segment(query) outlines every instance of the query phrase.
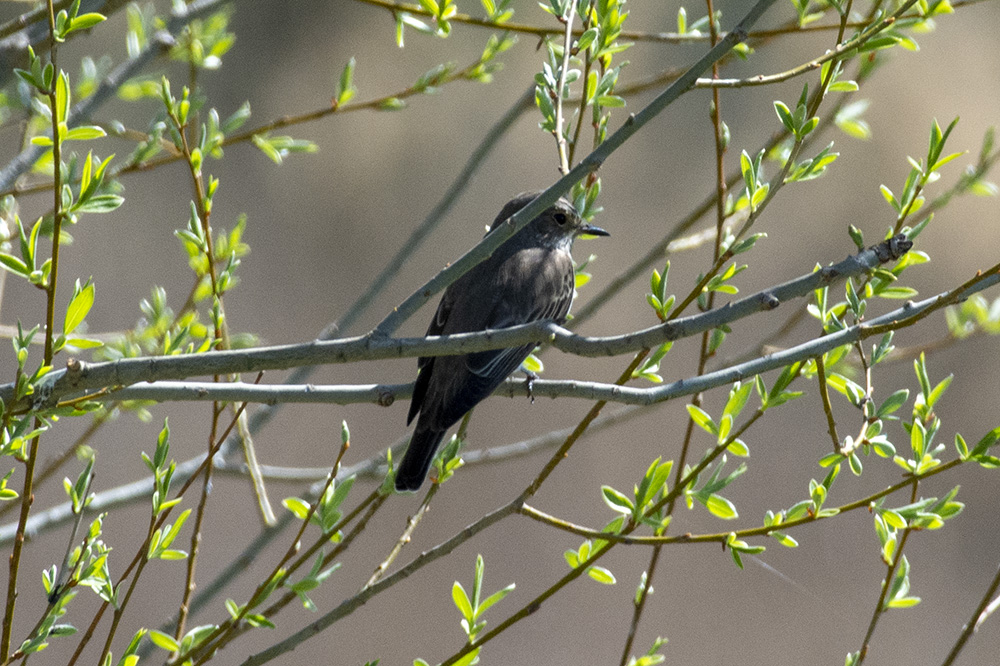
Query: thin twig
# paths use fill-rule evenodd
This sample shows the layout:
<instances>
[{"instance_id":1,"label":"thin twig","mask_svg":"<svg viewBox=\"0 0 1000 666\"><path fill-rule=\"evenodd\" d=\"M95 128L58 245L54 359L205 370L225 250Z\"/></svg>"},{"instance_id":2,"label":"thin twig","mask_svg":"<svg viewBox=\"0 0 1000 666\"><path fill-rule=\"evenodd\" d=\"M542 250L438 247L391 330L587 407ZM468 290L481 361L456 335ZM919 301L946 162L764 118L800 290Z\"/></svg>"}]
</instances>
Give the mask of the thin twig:
<instances>
[{"instance_id":1,"label":"thin twig","mask_svg":"<svg viewBox=\"0 0 1000 666\"><path fill-rule=\"evenodd\" d=\"M564 175L570 172L570 160L564 128L563 108L565 99L567 74L568 72L573 39L573 31L572 27L576 10L576 2L569 2L567 16L561 19L565 24L563 58L558 80L558 88L556 92L555 123L554 133L559 157L559 172Z\"/></svg>"},{"instance_id":2,"label":"thin twig","mask_svg":"<svg viewBox=\"0 0 1000 666\"><path fill-rule=\"evenodd\" d=\"M501 23L464 14L456 13L448 18L449 22L462 23L470 26L533 35L541 38L560 34L562 29L515 23L508 21ZM709 34L697 31L690 31L685 33L622 31L619 37L624 40L644 42L675 44L706 42L710 40ZM785 35L808 34L815 32L836 31L841 28L840 23L800 26L796 18L780 28L758 30L747 33L750 38L768 38ZM401 3L390 0L356 0L362 3L382 8L395 14L401 12L418 16L435 17L430 11L419 5ZM950 5L954 8L986 2L991 0L957 0ZM863 28L870 24L864 21L848 22L846 27ZM579 29L574 31L573 35L578 37L583 31ZM724 37L729 33L719 33Z\"/></svg>"},{"instance_id":3,"label":"thin twig","mask_svg":"<svg viewBox=\"0 0 1000 666\"><path fill-rule=\"evenodd\" d=\"M828 433L831 438L834 452L840 451L840 441L836 426L836 422L832 410L832 404L830 399L826 376L825 365L822 354L816 358L817 380L818 388L826 420Z\"/></svg>"},{"instance_id":4,"label":"thin twig","mask_svg":"<svg viewBox=\"0 0 1000 666\"><path fill-rule=\"evenodd\" d=\"M384 576L387 570L410 541L413 533L427 512L431 501L441 487L440 483L432 483L415 514L408 519L406 527L386 558L382 561L362 588L362 591L369 588Z\"/></svg>"},{"instance_id":5,"label":"thin twig","mask_svg":"<svg viewBox=\"0 0 1000 666\"><path fill-rule=\"evenodd\" d=\"M893 552L892 561L887 564L887 572L882 584L880 593L867 630L863 639L858 659L855 663L859 666L864 662L868 652L870 642L879 620L886 610L886 598L892 586L892 580L899 565L903 558L903 550L913 529L905 528L897 546ZM916 501L919 478L914 478L909 482L912 486L911 503Z\"/></svg>"},{"instance_id":6,"label":"thin twig","mask_svg":"<svg viewBox=\"0 0 1000 666\"><path fill-rule=\"evenodd\" d=\"M673 536L636 536L629 534L612 534L602 530L579 525L544 512L530 505L524 505L519 509L519 513L540 523L583 538L604 540L625 545L648 546L657 546L703 544L725 544L734 533L739 539L773 535L777 530L782 532L801 526L829 519L841 514L860 509L870 510L871 503L912 486L914 477L907 478L870 495L837 507L830 513L818 514L808 514L800 518L783 522L778 526L770 525L716 533L694 534L684 534ZM940 465L922 474L918 479L923 480L951 470L967 462L957 458Z\"/></svg>"},{"instance_id":7,"label":"thin twig","mask_svg":"<svg viewBox=\"0 0 1000 666\"><path fill-rule=\"evenodd\" d=\"M964 627L959 637L956 641L942 665L943 666L952 666L972 634L976 632L982 623L988 616L990 609L995 607L996 602L990 603L1000 586L1000 567L996 573L969 621Z\"/></svg>"},{"instance_id":8,"label":"thin twig","mask_svg":"<svg viewBox=\"0 0 1000 666\"><path fill-rule=\"evenodd\" d=\"M61 72L58 68L54 0L47 0L49 35L52 42L50 53L50 63L54 73L51 82L51 89L45 92L50 112L53 141L53 190L54 202L52 244L49 282L43 286L46 294L46 309L44 339L44 365L51 366L54 353L55 298L60 263L61 227L63 221L61 177L61 140L59 134L60 122L65 121L58 109L57 89L61 81ZM23 550L25 530L34 496L34 471L41 442L42 420L36 416L34 428L39 433L31 438L25 463L18 527L9 561L7 593L0 640L0 658L5 658L10 652L20 562Z\"/></svg>"}]
</instances>

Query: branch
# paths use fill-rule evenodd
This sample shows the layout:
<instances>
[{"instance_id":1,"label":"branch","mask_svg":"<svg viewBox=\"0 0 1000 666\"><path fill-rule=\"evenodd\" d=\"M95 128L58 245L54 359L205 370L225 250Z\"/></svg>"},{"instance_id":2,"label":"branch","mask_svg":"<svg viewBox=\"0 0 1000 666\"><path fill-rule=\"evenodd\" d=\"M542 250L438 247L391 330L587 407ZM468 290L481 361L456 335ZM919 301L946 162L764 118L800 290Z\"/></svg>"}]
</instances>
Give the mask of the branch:
<instances>
[{"instance_id":1,"label":"branch","mask_svg":"<svg viewBox=\"0 0 1000 666\"><path fill-rule=\"evenodd\" d=\"M968 640L979 628L995 608L996 600L990 601L1000 587L1000 567L976 608L970 621L964 627L959 637L941 666L952 666Z\"/></svg>"},{"instance_id":2,"label":"branch","mask_svg":"<svg viewBox=\"0 0 1000 666\"><path fill-rule=\"evenodd\" d=\"M858 325L746 362L704 374L653 387L640 388L586 381L535 380L532 385L532 395L539 397L565 397L646 406L711 389L811 358L816 358L838 347L911 325L934 311L963 299L1000 282L1000 272L994 270L963 289L943 293L916 303L911 302L898 309ZM413 385L374 385L322 387L258 386L236 383L219 386L209 383L167 384L161 392L156 386L138 385L119 390L97 399L106 400L139 399L177 399L182 396L194 400L252 402L256 400L270 402L280 396L290 402L352 404L349 396L359 396L358 402L392 403L396 397L409 397ZM525 394L525 381L508 379L494 394L515 397ZM578 338L566 332L568 338Z\"/></svg>"},{"instance_id":3,"label":"branch","mask_svg":"<svg viewBox=\"0 0 1000 666\"><path fill-rule=\"evenodd\" d=\"M532 35L542 38L562 34L562 29L507 22L500 23L487 19L481 19L465 14L457 13L449 16L448 21L478 27ZM691 31L683 33L622 31L619 36L625 40L659 43L680 44L709 41L710 36L707 32ZM799 34L823 31L835 31L841 29L841 23L800 26L797 19L791 21L784 27L749 32L748 37L757 39L789 34ZM419 16L434 17L433 13L418 5L401 3L390 0L357 0L362 3L385 9L393 13L404 13ZM957 0L951 3L952 8L980 3L990 0ZM863 28L869 24L863 21L846 22L846 27L855 28ZM579 37L583 30L573 30L573 36ZM730 33L722 32L719 36L726 36Z\"/></svg>"},{"instance_id":4,"label":"branch","mask_svg":"<svg viewBox=\"0 0 1000 666\"><path fill-rule=\"evenodd\" d=\"M36 405L73 392L111 386L127 386L142 382L221 374L247 373L305 365L345 363L408 357L457 355L547 341L564 352L587 357L620 355L654 347L668 340L675 340L701 333L761 311L772 310L783 302L843 279L864 273L902 254L901 237L897 237L830 266L749 296L712 311L673 320L664 324L619 336L589 337L576 335L547 320L498 330L416 338L389 338L371 334L351 338L235 351L231 350L167 357L140 357L93 364L70 358L66 369L51 372L36 390ZM0 385L0 399L9 400L13 394L13 384Z\"/></svg>"}]
</instances>

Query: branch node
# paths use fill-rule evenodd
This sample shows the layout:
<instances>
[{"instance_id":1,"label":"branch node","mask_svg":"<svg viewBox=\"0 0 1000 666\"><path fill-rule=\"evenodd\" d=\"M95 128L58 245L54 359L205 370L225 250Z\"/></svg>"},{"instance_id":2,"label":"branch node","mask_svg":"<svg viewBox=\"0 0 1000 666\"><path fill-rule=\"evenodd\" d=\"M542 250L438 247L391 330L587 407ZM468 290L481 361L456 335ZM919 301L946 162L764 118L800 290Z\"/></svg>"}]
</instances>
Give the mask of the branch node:
<instances>
[{"instance_id":1,"label":"branch node","mask_svg":"<svg viewBox=\"0 0 1000 666\"><path fill-rule=\"evenodd\" d=\"M387 407L393 404L395 400L395 396L393 392L383 387L377 387L376 390L377 400L377 404L382 407Z\"/></svg>"},{"instance_id":2,"label":"branch node","mask_svg":"<svg viewBox=\"0 0 1000 666\"><path fill-rule=\"evenodd\" d=\"M173 48L176 44L176 40L170 32L166 30L160 30L154 34L153 39L161 48L166 49Z\"/></svg>"},{"instance_id":3,"label":"branch node","mask_svg":"<svg viewBox=\"0 0 1000 666\"><path fill-rule=\"evenodd\" d=\"M870 248L875 254L881 263L899 259L912 248L913 242L907 238L904 234L897 234L891 238Z\"/></svg>"},{"instance_id":4,"label":"branch node","mask_svg":"<svg viewBox=\"0 0 1000 666\"><path fill-rule=\"evenodd\" d=\"M780 301L776 296L769 292L763 292L758 297L763 310L774 310L780 305Z\"/></svg>"}]
</instances>

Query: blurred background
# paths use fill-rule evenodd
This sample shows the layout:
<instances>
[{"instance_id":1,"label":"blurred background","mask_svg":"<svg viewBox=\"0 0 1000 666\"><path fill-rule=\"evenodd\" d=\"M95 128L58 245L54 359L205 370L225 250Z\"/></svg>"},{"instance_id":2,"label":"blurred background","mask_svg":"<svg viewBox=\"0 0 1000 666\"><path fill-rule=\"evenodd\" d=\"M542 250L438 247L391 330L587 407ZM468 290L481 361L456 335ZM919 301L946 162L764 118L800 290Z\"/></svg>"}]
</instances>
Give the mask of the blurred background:
<instances>
[{"instance_id":1,"label":"blurred background","mask_svg":"<svg viewBox=\"0 0 1000 666\"><path fill-rule=\"evenodd\" d=\"M317 154L293 155L278 167L248 143L226 149L225 160L209 160L205 171L221 179L212 219L214 229L230 228L247 212L250 253L240 268L241 285L225 298L231 329L256 333L264 344L307 342L348 309L437 203L488 130L530 85L545 56L535 40L522 36L490 86L462 81L409 100L405 111L345 113L280 131L318 144ZM885 64L854 97L869 100L870 140L862 141L831 128L811 152L833 140L841 156L821 179L784 188L755 228L768 234L746 258L751 267L736 279L742 295L784 281L855 252L846 227L854 223L873 244L895 220L878 187L900 191L909 169L906 156L924 157L931 123L961 117L946 150L970 152L946 167L928 197L944 191L976 157L985 129L1000 120L999 11L989 0L938 18L936 31L917 36L921 50L879 53ZM759 538L769 549L741 572L718 546L666 547L633 652L643 654L657 635L668 637L667 663L838 664L861 644L885 574L869 512L859 511L793 532L801 546L793 551ZM391 13L360 3L257 2L232 3L235 44L220 70L199 75L208 103L225 117L249 100L253 115L246 127L328 106L342 67L353 56L359 101L395 94L440 62L471 63L480 55L490 30L457 23L446 41L408 30L404 49L396 47ZM470 590L476 553L485 556L488 593L516 581L517 590L485 616L490 628L568 571L562 554L581 540L522 518L509 518L389 591L275 663L410 663L419 656L434 664L452 654L465 640L449 590L456 579ZM578 308L637 259L714 190L714 153L708 91L694 91L661 114L603 165L600 223L613 237L576 243L577 261L596 253ZM92 333L133 327L153 284L165 287L172 307L180 308L192 284L185 253L173 232L187 223L192 186L184 164L124 178L126 204L110 215L84 217L64 255L62 286L93 275L98 300L88 319ZM945 657L999 564L994 474L970 465L920 484L921 496L941 496L961 481L966 510L942 531L914 534L906 547L918 607L887 613L874 636L868 664L935 664ZM517 192L549 186L558 176L554 140L538 129L539 114L532 108L506 134L438 228L346 335L365 333L418 286L477 242L504 202ZM484 649L485 663L617 663L629 625L634 590L650 554L645 549L620 547L602 562L619 578L616 587L581 579ZM831 448L817 391L801 382L808 395L777 410L746 434L750 470L723 493L739 507L740 519L724 524L699 506L678 511L670 533L718 532L760 525L766 509L781 510L807 497L809 480L826 474L815 462ZM602 483L629 492L655 457L676 458L687 419L683 401L672 401L579 442L533 501L540 509L597 528L613 517L600 497ZM332 465L345 419L353 435L347 465L372 457L405 434L406 401L389 406L287 406L255 440L262 463L287 466ZM997 262L997 201L969 196L954 200L917 239L933 260L904 274L924 298L947 290ZM949 459L955 431L973 442L996 425L1000 340L976 336L928 355L932 382L956 374L937 410ZM446 484L399 561L404 563L520 493L548 458L542 452L496 464L471 465ZM163 418L170 416L173 458L186 461L206 448L210 405L174 404L153 407L149 424L126 413L92 442L99 454L95 490L102 491L146 475L140 451L152 452ZM575 425L591 406L584 401L492 398L478 408L469 430L469 449L499 446ZM225 476L215 479L198 573L203 585L262 529L247 481ZM398 537L419 499L392 497L348 553L344 567L312 595L322 613L359 589ZM812 74L774 86L722 92L721 111L732 135L726 170L737 168L740 149L754 153L779 126L771 103L778 98L792 106ZM735 77L782 72L822 54L835 40L832 32L776 39L746 62L732 62L721 75ZM25 635L45 600L37 574L61 557L69 528L65 526L33 538L22 577L17 637ZM578 329L589 335L616 334L652 325L646 273ZM706 46L638 43L625 53L621 85L696 61ZM126 639L139 626L158 627L178 601L158 592L183 581L184 565L161 562L144 580ZM322 367L311 378L317 385L412 381L416 362L407 360ZM145 533L148 502L115 509L105 525L117 577ZM126 57L121 11L106 26L60 50L60 64L73 73L84 54L109 52L117 63ZM545 377L611 382L628 358L580 359L547 352ZM279 537L192 625L220 621L226 596L242 603L292 537ZM869 457L862 478L843 473L828 506L863 497L901 479L898 466ZM767 339L804 301L737 323L720 357L732 358ZM297 605L215 661L234 664L317 617ZM678 2L630 2L626 30L675 31ZM41 321L44 306L38 291L8 279L0 322ZM711 260L707 246L671 257L670 291L684 295ZM1000 637L995 618L968 644L960 664L996 664ZM904 386L914 395L918 387L910 361L878 367L875 401ZM145 130L156 102L105 105L95 118ZM948 334L942 314L895 336L900 348L940 341ZM676 344L662 367L666 382L694 373L697 341ZM43 459L57 455L87 426L82 418L43 438ZM514 0L515 21L548 26L551 19L534 2ZM59 640L32 661L63 664L77 641ZM782 26L796 15L790 3L777 3L756 27ZM49 210L50 195L22 198L21 219L31 220ZM151 71L170 75L176 94L187 79L186 67L160 61ZM65 620L82 626L96 601L85 592ZM843 434L856 431L859 415L834 396ZM659 91L629 97L627 108L612 115L612 129ZM719 4L727 28L752 5L744 0ZM426 306L399 333L420 336L434 310ZM58 483L37 492L36 510L64 500ZM793 345L819 333L809 317L784 342ZM303 493L302 485L271 482L272 500ZM108 138L94 150L128 155L134 145ZM718 414L728 391L707 394L706 410ZM888 432L902 454L909 448L898 422ZM693 455L713 444L705 433L694 433ZM355 486L355 501L375 487L365 479ZM480 4L464 0L458 10L479 16ZM10 378L15 362L8 350L0 364ZM271 371L263 381L277 384L285 374ZM15 155L17 137L7 136L8 155ZM690 21L705 8L688 4ZM878 313L900 305L873 304Z\"/></svg>"}]
</instances>

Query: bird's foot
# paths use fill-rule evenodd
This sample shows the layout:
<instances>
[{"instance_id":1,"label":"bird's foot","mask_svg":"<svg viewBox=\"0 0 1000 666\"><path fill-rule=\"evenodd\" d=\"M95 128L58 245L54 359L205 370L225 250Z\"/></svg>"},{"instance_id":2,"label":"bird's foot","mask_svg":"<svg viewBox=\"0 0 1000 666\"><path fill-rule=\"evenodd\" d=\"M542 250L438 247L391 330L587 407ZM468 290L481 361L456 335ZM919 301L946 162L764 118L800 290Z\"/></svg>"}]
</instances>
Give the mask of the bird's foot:
<instances>
[{"instance_id":1,"label":"bird's foot","mask_svg":"<svg viewBox=\"0 0 1000 666\"><path fill-rule=\"evenodd\" d=\"M534 404L535 399L533 392L534 381L538 379L538 376L535 372L525 371L526 379L526 385L527 395L530 400L531 404Z\"/></svg>"}]
</instances>

